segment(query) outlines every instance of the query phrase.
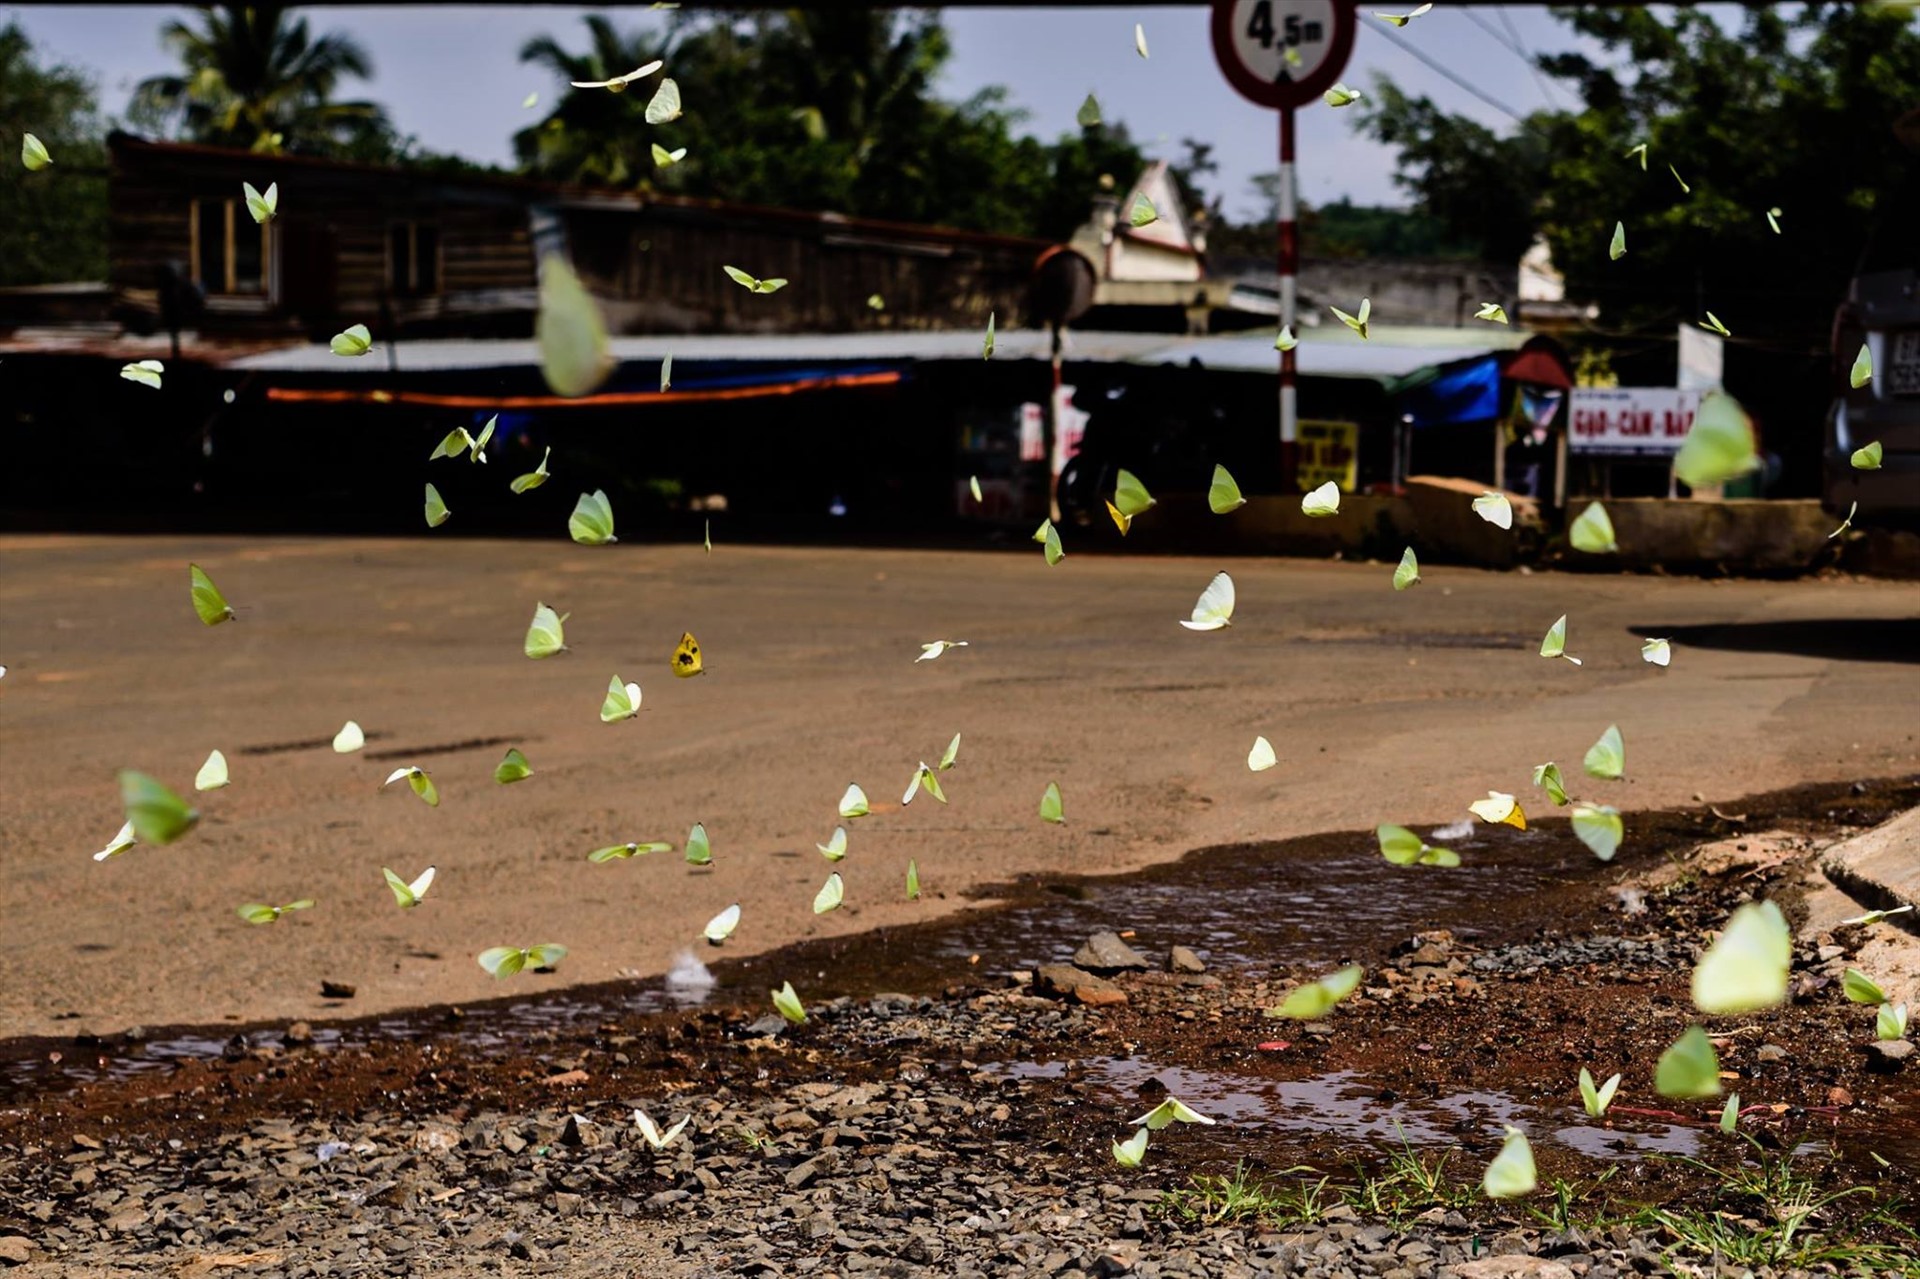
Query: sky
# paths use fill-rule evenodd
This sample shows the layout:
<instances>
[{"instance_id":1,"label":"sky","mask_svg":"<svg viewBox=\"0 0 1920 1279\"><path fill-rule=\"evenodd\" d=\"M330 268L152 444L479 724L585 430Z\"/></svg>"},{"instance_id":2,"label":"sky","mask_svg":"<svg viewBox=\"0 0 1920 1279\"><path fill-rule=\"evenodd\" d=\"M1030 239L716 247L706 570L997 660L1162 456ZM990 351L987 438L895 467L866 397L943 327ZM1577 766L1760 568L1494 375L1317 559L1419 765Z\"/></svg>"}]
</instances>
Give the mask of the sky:
<instances>
[{"instance_id":1,"label":"sky","mask_svg":"<svg viewBox=\"0 0 1920 1279\"><path fill-rule=\"evenodd\" d=\"M945 11L955 53L940 89L957 100L991 84L1007 86L1013 104L1029 112L1028 128L1047 138L1073 129L1075 112L1089 91L1097 95L1108 118L1124 120L1150 153L1177 159L1183 136L1213 141L1221 171L1213 180L1232 215L1256 209L1250 178L1276 168L1277 128L1274 113L1242 100L1223 79L1212 56L1205 5L1136 8L1055 8L1036 6ZM372 55L376 73L371 86L349 86L346 92L383 101L400 129L428 148L498 163L511 162L510 139L564 88L516 59L521 44L534 34L553 33L565 46L584 47L583 8L545 5L481 7L397 6L303 8L315 31L342 29L356 36ZM1535 74L1523 52L1586 47L1541 6L1465 8L1443 6L1396 32L1372 18L1363 0L1360 33L1342 80L1364 90L1375 73L1504 132L1511 116L1464 90L1406 50L1410 44L1509 111L1573 104L1572 92ZM30 35L42 60L55 59L89 70L99 85L103 112L121 114L134 84L146 76L174 69L157 36L162 23L190 11L156 6L32 5L1 9ZM1300 192L1316 205L1347 197L1362 204L1405 204L1393 181L1393 153L1354 133L1351 112L1316 103L1300 111L1298 128ZM612 11L624 26L662 19L641 6ZM1133 48L1136 21L1146 30L1151 55L1144 63ZM689 110L698 110L697 87L682 85ZM520 103L537 90L543 107L525 112ZM1382 4L1390 12L1404 12L1410 5Z\"/></svg>"}]
</instances>

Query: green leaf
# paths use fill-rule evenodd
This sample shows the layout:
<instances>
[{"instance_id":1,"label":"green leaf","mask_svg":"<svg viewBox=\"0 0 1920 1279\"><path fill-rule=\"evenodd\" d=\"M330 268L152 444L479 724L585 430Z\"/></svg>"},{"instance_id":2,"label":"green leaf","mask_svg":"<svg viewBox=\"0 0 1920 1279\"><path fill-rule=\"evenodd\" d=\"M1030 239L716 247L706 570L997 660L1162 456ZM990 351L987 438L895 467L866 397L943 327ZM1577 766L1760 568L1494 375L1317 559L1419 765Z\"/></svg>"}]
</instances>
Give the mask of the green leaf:
<instances>
[{"instance_id":1,"label":"green leaf","mask_svg":"<svg viewBox=\"0 0 1920 1279\"><path fill-rule=\"evenodd\" d=\"M1703 398L1692 425L1675 457L1673 465L1675 475L1692 489L1722 483L1749 473L1760 466L1751 424L1747 414L1735 400L1721 392L1708 392Z\"/></svg>"},{"instance_id":2,"label":"green leaf","mask_svg":"<svg viewBox=\"0 0 1920 1279\"><path fill-rule=\"evenodd\" d=\"M1545 789L1551 801L1557 806L1565 806L1569 801L1561 773L1555 762L1549 762L1536 766L1533 772L1533 783Z\"/></svg>"},{"instance_id":3,"label":"green leaf","mask_svg":"<svg viewBox=\"0 0 1920 1279\"><path fill-rule=\"evenodd\" d=\"M807 1019L805 1008L789 980L780 988L771 992L772 1001L777 1011L789 1022L796 1025L805 1023Z\"/></svg>"},{"instance_id":4,"label":"green leaf","mask_svg":"<svg viewBox=\"0 0 1920 1279\"><path fill-rule=\"evenodd\" d=\"M1483 1190L1488 1197L1496 1200L1523 1197L1533 1192L1538 1185L1535 1161L1528 1141L1521 1130L1508 1126L1502 1150L1489 1165L1483 1176Z\"/></svg>"},{"instance_id":5,"label":"green leaf","mask_svg":"<svg viewBox=\"0 0 1920 1279\"><path fill-rule=\"evenodd\" d=\"M1787 1000L1792 943L1792 933L1777 905L1768 901L1745 903L1732 914L1725 929L1702 956L1694 970L1690 986L1693 1003L1701 1012L1717 1015L1739 1014L1778 1006Z\"/></svg>"},{"instance_id":6,"label":"green leaf","mask_svg":"<svg viewBox=\"0 0 1920 1279\"><path fill-rule=\"evenodd\" d=\"M354 357L363 356L369 352L372 344L370 330L363 324L355 324L338 333L331 339L330 346L333 353L339 356Z\"/></svg>"},{"instance_id":7,"label":"green leaf","mask_svg":"<svg viewBox=\"0 0 1920 1279\"><path fill-rule=\"evenodd\" d=\"M1043 821L1056 824L1064 824L1064 813L1062 792L1057 782L1051 780L1047 785L1039 804L1039 815Z\"/></svg>"},{"instance_id":8,"label":"green leaf","mask_svg":"<svg viewBox=\"0 0 1920 1279\"><path fill-rule=\"evenodd\" d=\"M1143 194L1137 195L1129 213L1129 221L1131 226L1137 229L1147 226L1158 220L1159 216L1151 200Z\"/></svg>"},{"instance_id":9,"label":"green leaf","mask_svg":"<svg viewBox=\"0 0 1920 1279\"><path fill-rule=\"evenodd\" d=\"M551 451L550 445L543 452L543 456L535 471L523 474L510 482L510 491L517 495L525 493L544 484L549 477L548 464Z\"/></svg>"},{"instance_id":10,"label":"green leaf","mask_svg":"<svg viewBox=\"0 0 1920 1279\"><path fill-rule=\"evenodd\" d=\"M1852 1002L1869 1005L1875 1005L1887 1002L1887 997L1883 989L1872 979L1858 969L1849 967L1844 971L1842 986L1845 997Z\"/></svg>"},{"instance_id":11,"label":"green leaf","mask_svg":"<svg viewBox=\"0 0 1920 1279\"><path fill-rule=\"evenodd\" d=\"M542 659L567 650L564 641L564 623L571 614L558 614L551 608L543 603L538 603L524 640L523 649L526 656L533 659Z\"/></svg>"},{"instance_id":12,"label":"green leaf","mask_svg":"<svg viewBox=\"0 0 1920 1279\"><path fill-rule=\"evenodd\" d=\"M1097 127L1102 123L1101 108L1095 96L1090 92L1076 112L1076 121L1081 128L1086 129Z\"/></svg>"},{"instance_id":13,"label":"green leaf","mask_svg":"<svg viewBox=\"0 0 1920 1279\"><path fill-rule=\"evenodd\" d=\"M126 364L120 370L120 377L157 390L161 389L164 370L164 364L158 360L148 359Z\"/></svg>"},{"instance_id":14,"label":"green leaf","mask_svg":"<svg viewBox=\"0 0 1920 1279\"><path fill-rule=\"evenodd\" d=\"M153 845L167 844L183 835L197 823L200 814L166 786L151 776L132 770L122 770L118 778L126 819L139 843Z\"/></svg>"},{"instance_id":15,"label":"green leaf","mask_svg":"<svg viewBox=\"0 0 1920 1279\"><path fill-rule=\"evenodd\" d=\"M601 385L614 369L604 322L597 305L565 257L555 253L540 259L538 308L535 319L535 336L544 380L555 394L569 399L585 396Z\"/></svg>"},{"instance_id":16,"label":"green leaf","mask_svg":"<svg viewBox=\"0 0 1920 1279\"><path fill-rule=\"evenodd\" d=\"M243 194L248 212L257 224L263 224L273 219L277 213L277 183L270 184L264 195L247 183L243 183Z\"/></svg>"},{"instance_id":17,"label":"green leaf","mask_svg":"<svg viewBox=\"0 0 1920 1279\"><path fill-rule=\"evenodd\" d=\"M831 872L813 900L812 909L815 915L824 914L836 909L841 905L844 897L844 885L840 875L836 872Z\"/></svg>"},{"instance_id":18,"label":"green leaf","mask_svg":"<svg viewBox=\"0 0 1920 1279\"><path fill-rule=\"evenodd\" d=\"M1217 515L1227 514L1245 505L1247 501L1237 483L1224 466L1216 464L1212 476L1208 497L1210 509Z\"/></svg>"},{"instance_id":19,"label":"green leaf","mask_svg":"<svg viewBox=\"0 0 1920 1279\"><path fill-rule=\"evenodd\" d=\"M1721 1091L1718 1060L1711 1042L1702 1027L1694 1024L1662 1054L1656 1066L1655 1087L1660 1096L1678 1100L1693 1100L1718 1096Z\"/></svg>"},{"instance_id":20,"label":"green leaf","mask_svg":"<svg viewBox=\"0 0 1920 1279\"><path fill-rule=\"evenodd\" d=\"M1595 554L1615 553L1619 549L1611 520L1603 506L1597 501L1590 503L1570 525L1570 541L1574 548L1583 552Z\"/></svg>"},{"instance_id":21,"label":"green leaf","mask_svg":"<svg viewBox=\"0 0 1920 1279\"><path fill-rule=\"evenodd\" d=\"M210 754L198 772L195 779L195 789L202 792L227 787L230 781L227 762L222 752L215 748Z\"/></svg>"},{"instance_id":22,"label":"green leaf","mask_svg":"<svg viewBox=\"0 0 1920 1279\"><path fill-rule=\"evenodd\" d=\"M1573 806L1569 817L1573 832L1601 861L1611 861L1624 837L1624 824L1618 810L1606 805L1591 805L1582 803Z\"/></svg>"},{"instance_id":23,"label":"green leaf","mask_svg":"<svg viewBox=\"0 0 1920 1279\"><path fill-rule=\"evenodd\" d=\"M1879 441L1874 441L1852 452L1850 459L1851 467L1861 470L1880 470L1883 462L1883 444Z\"/></svg>"},{"instance_id":24,"label":"green leaf","mask_svg":"<svg viewBox=\"0 0 1920 1279\"><path fill-rule=\"evenodd\" d=\"M1418 561L1413 548L1408 547L1403 550L1403 555L1393 574L1392 582L1394 591L1402 591L1422 581L1420 574Z\"/></svg>"},{"instance_id":25,"label":"green leaf","mask_svg":"<svg viewBox=\"0 0 1920 1279\"><path fill-rule=\"evenodd\" d=\"M688 864L696 866L706 866L711 864L713 860L709 838L702 823L696 821L691 828L684 849L684 859Z\"/></svg>"},{"instance_id":26,"label":"green leaf","mask_svg":"<svg viewBox=\"0 0 1920 1279\"><path fill-rule=\"evenodd\" d=\"M1618 780L1624 772L1624 742L1617 725L1611 725L1589 749L1584 756L1583 763L1586 772L1593 777L1610 780Z\"/></svg>"},{"instance_id":27,"label":"green leaf","mask_svg":"<svg viewBox=\"0 0 1920 1279\"><path fill-rule=\"evenodd\" d=\"M235 613L208 575L197 564L189 564L191 598L196 613L205 625L213 626L236 617Z\"/></svg>"},{"instance_id":28,"label":"green leaf","mask_svg":"<svg viewBox=\"0 0 1920 1279\"><path fill-rule=\"evenodd\" d=\"M424 516L428 528L437 528L446 522L451 513L434 485L428 482L425 486L424 507Z\"/></svg>"},{"instance_id":29,"label":"green leaf","mask_svg":"<svg viewBox=\"0 0 1920 1279\"><path fill-rule=\"evenodd\" d=\"M644 118L648 125L657 126L672 122L682 115L682 100L677 84L672 78L665 78L660 84L646 106Z\"/></svg>"},{"instance_id":30,"label":"green leaf","mask_svg":"<svg viewBox=\"0 0 1920 1279\"><path fill-rule=\"evenodd\" d=\"M1623 222L1616 222L1608 247L1609 258L1616 261L1625 256L1627 252L1624 226Z\"/></svg>"},{"instance_id":31,"label":"green leaf","mask_svg":"<svg viewBox=\"0 0 1920 1279\"><path fill-rule=\"evenodd\" d=\"M617 541L614 535L614 518L610 503L604 490L597 490L590 494L582 493L569 519L569 532L573 541L582 545L597 546Z\"/></svg>"},{"instance_id":32,"label":"green leaf","mask_svg":"<svg viewBox=\"0 0 1920 1279\"><path fill-rule=\"evenodd\" d=\"M24 166L28 171L41 171L53 163L45 145L33 133L23 133L21 159Z\"/></svg>"},{"instance_id":33,"label":"green leaf","mask_svg":"<svg viewBox=\"0 0 1920 1279\"><path fill-rule=\"evenodd\" d=\"M1266 1010L1266 1016L1306 1021L1319 1020L1358 988L1364 972L1362 966L1352 965L1291 991L1277 1007Z\"/></svg>"},{"instance_id":34,"label":"green leaf","mask_svg":"<svg viewBox=\"0 0 1920 1279\"><path fill-rule=\"evenodd\" d=\"M838 812L843 819L850 820L865 816L870 813L869 801L864 791L856 784L850 784L839 801Z\"/></svg>"}]
</instances>

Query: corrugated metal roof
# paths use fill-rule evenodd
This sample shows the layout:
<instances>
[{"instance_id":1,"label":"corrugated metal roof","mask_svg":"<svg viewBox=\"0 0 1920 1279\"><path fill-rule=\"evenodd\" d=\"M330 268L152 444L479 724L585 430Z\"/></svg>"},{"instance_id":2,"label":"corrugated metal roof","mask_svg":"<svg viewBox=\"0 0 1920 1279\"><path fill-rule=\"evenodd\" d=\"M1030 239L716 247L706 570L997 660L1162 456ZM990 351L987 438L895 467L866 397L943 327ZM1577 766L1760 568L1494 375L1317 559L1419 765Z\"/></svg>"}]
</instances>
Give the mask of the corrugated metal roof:
<instances>
[{"instance_id":1,"label":"corrugated metal roof","mask_svg":"<svg viewBox=\"0 0 1920 1279\"><path fill-rule=\"evenodd\" d=\"M621 363L656 363L670 353L679 361L898 361L902 362L981 359L982 332L941 331L782 335L663 335L614 338L611 352ZM1303 336L1295 356L1301 376L1366 379L1385 383L1422 367L1518 347L1528 334L1495 326L1470 330L1374 326L1367 341L1348 331L1311 331ZM1275 372L1278 358L1268 334L1174 338L1164 334L1068 332L1065 349L1068 360L1145 365L1184 364L1196 359L1207 369L1231 372ZM458 340L403 340L396 355L401 372L444 372L538 365L538 350L533 340ZM384 351L357 360L334 356L326 346L314 344L234 359L231 368L267 372L329 373L344 376L388 376ZM1043 330L1008 330L997 334L994 360L1046 360L1049 355L1049 335Z\"/></svg>"}]
</instances>

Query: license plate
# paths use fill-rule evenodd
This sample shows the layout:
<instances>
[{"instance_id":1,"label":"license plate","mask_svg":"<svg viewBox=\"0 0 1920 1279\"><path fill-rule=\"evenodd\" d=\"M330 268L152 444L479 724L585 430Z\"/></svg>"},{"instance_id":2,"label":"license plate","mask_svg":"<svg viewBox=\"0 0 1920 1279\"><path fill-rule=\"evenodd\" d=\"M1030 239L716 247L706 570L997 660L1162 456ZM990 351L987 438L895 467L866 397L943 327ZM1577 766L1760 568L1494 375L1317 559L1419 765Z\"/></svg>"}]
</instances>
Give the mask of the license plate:
<instances>
[{"instance_id":1,"label":"license plate","mask_svg":"<svg viewBox=\"0 0 1920 1279\"><path fill-rule=\"evenodd\" d=\"M1893 396L1920 396L1920 330L1905 330L1890 334L1890 354L1887 389Z\"/></svg>"}]
</instances>

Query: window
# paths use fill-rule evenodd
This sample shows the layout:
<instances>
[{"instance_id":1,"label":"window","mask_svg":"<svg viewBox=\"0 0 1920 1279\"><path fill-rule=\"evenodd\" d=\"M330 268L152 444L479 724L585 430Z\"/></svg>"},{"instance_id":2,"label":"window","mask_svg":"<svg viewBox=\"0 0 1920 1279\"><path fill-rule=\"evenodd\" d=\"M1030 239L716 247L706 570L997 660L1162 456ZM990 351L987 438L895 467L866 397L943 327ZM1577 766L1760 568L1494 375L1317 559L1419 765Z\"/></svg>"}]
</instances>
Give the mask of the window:
<instances>
[{"instance_id":1,"label":"window","mask_svg":"<svg viewBox=\"0 0 1920 1279\"><path fill-rule=\"evenodd\" d=\"M193 200L190 206L191 270L194 280L209 294L261 294L267 291L270 255L270 224L256 224L240 200Z\"/></svg>"},{"instance_id":2,"label":"window","mask_svg":"<svg viewBox=\"0 0 1920 1279\"><path fill-rule=\"evenodd\" d=\"M408 221L395 223L390 226L388 252L388 286L394 296L407 297L427 296L439 293L440 257L438 227L432 224Z\"/></svg>"}]
</instances>

